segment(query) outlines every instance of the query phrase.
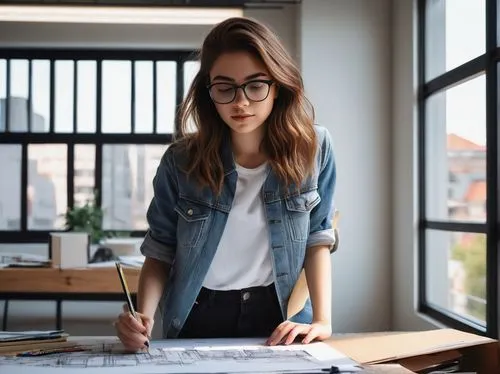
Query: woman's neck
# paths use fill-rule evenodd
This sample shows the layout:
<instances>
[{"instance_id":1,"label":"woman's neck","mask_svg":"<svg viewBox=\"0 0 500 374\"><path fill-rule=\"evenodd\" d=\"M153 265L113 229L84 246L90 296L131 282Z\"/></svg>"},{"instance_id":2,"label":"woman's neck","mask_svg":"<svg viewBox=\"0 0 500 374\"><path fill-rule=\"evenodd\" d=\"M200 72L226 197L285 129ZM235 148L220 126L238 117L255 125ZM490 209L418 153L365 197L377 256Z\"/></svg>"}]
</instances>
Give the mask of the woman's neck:
<instances>
[{"instance_id":1,"label":"woman's neck","mask_svg":"<svg viewBox=\"0 0 500 374\"><path fill-rule=\"evenodd\" d=\"M235 162L244 167L249 168L256 168L268 159L261 149L261 144L263 137L263 133L260 131L253 131L255 132L242 134L232 132L232 146Z\"/></svg>"}]
</instances>

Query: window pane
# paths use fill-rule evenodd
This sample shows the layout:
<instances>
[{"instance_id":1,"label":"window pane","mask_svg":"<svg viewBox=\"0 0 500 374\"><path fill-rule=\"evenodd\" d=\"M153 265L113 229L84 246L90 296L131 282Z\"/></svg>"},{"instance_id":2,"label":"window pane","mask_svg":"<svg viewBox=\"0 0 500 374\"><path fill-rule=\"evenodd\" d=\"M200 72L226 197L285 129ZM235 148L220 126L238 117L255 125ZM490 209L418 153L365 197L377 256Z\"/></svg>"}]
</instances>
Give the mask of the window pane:
<instances>
[{"instance_id":1,"label":"window pane","mask_svg":"<svg viewBox=\"0 0 500 374\"><path fill-rule=\"evenodd\" d=\"M427 7L426 32L426 79L430 80L441 74L481 55L485 52L486 36L486 19L485 0L430 0Z\"/></svg>"},{"instance_id":2,"label":"window pane","mask_svg":"<svg viewBox=\"0 0 500 374\"><path fill-rule=\"evenodd\" d=\"M486 317L486 236L482 234L457 232L449 232L428 230L426 236L426 282L427 286L426 293L429 303L480 323L485 323Z\"/></svg>"},{"instance_id":3,"label":"window pane","mask_svg":"<svg viewBox=\"0 0 500 374\"><path fill-rule=\"evenodd\" d=\"M50 60L33 60L32 63L32 115L31 132L48 132L50 121Z\"/></svg>"},{"instance_id":4,"label":"window pane","mask_svg":"<svg viewBox=\"0 0 500 374\"><path fill-rule=\"evenodd\" d=\"M153 61L137 61L135 64L135 133L153 133Z\"/></svg>"},{"instance_id":5,"label":"window pane","mask_svg":"<svg viewBox=\"0 0 500 374\"><path fill-rule=\"evenodd\" d=\"M189 88L191 84L199 69L200 63L197 61L189 61L184 64L184 86L185 90L184 93L184 97L186 97ZM196 127L191 117L190 117L188 122L187 133L196 132Z\"/></svg>"},{"instance_id":6,"label":"window pane","mask_svg":"<svg viewBox=\"0 0 500 374\"><path fill-rule=\"evenodd\" d=\"M102 186L102 206L104 210L103 226L105 230L147 230L146 212L153 195L152 181L161 158L167 147L163 145L103 145Z\"/></svg>"},{"instance_id":7,"label":"window pane","mask_svg":"<svg viewBox=\"0 0 500 374\"><path fill-rule=\"evenodd\" d=\"M26 132L28 127L27 126L28 102L29 82L28 76L29 72L29 65L28 60L11 60L10 67L10 94L8 127L11 132Z\"/></svg>"},{"instance_id":8,"label":"window pane","mask_svg":"<svg viewBox=\"0 0 500 374\"><path fill-rule=\"evenodd\" d=\"M21 230L21 166L22 150L21 145L0 145L0 158L2 161L2 166L0 170L0 230Z\"/></svg>"},{"instance_id":9,"label":"window pane","mask_svg":"<svg viewBox=\"0 0 500 374\"><path fill-rule=\"evenodd\" d=\"M200 61L188 61L184 63L184 98L185 98L189 88L191 84L199 70L200 65Z\"/></svg>"},{"instance_id":10,"label":"window pane","mask_svg":"<svg viewBox=\"0 0 500 374\"><path fill-rule=\"evenodd\" d=\"M83 206L87 201L91 201L94 199L95 177L95 145L75 145L74 156L74 206Z\"/></svg>"},{"instance_id":11,"label":"window pane","mask_svg":"<svg viewBox=\"0 0 500 374\"><path fill-rule=\"evenodd\" d=\"M0 132L4 132L6 128L5 114L6 100L7 95L6 88L6 60L4 60L0 59Z\"/></svg>"},{"instance_id":12,"label":"window pane","mask_svg":"<svg viewBox=\"0 0 500 374\"><path fill-rule=\"evenodd\" d=\"M96 129L96 94L97 90L96 88L97 84L96 79L96 67L97 65L95 61L77 61L77 78L78 82L77 91L77 132L84 133L95 133Z\"/></svg>"},{"instance_id":13,"label":"window pane","mask_svg":"<svg viewBox=\"0 0 500 374\"><path fill-rule=\"evenodd\" d=\"M485 77L481 76L430 97L427 103L426 135L426 201L427 219L486 222L486 124Z\"/></svg>"},{"instance_id":14,"label":"window pane","mask_svg":"<svg viewBox=\"0 0 500 374\"><path fill-rule=\"evenodd\" d=\"M131 133L131 128L131 61L103 61L102 66L102 133Z\"/></svg>"},{"instance_id":15,"label":"window pane","mask_svg":"<svg viewBox=\"0 0 500 374\"><path fill-rule=\"evenodd\" d=\"M44 230L63 229L65 225L64 216L67 206L67 146L58 144L30 144L28 148L28 156L29 160L28 169L28 230Z\"/></svg>"},{"instance_id":16,"label":"window pane","mask_svg":"<svg viewBox=\"0 0 500 374\"><path fill-rule=\"evenodd\" d=\"M55 64L55 132L73 132L74 90L74 61L56 61Z\"/></svg>"},{"instance_id":17,"label":"window pane","mask_svg":"<svg viewBox=\"0 0 500 374\"><path fill-rule=\"evenodd\" d=\"M162 61L157 63L157 132L162 134L174 132L174 124L176 105L176 92L177 88L176 81L176 63L172 61Z\"/></svg>"}]
</instances>

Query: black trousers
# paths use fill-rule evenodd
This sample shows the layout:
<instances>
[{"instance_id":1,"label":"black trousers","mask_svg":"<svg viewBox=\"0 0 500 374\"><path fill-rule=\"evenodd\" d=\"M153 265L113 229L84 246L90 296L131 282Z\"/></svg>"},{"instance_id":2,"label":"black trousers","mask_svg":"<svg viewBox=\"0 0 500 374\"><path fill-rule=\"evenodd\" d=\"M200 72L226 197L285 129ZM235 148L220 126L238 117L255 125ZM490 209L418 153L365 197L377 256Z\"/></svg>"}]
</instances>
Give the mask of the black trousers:
<instances>
[{"instance_id":1,"label":"black trousers","mask_svg":"<svg viewBox=\"0 0 500 374\"><path fill-rule=\"evenodd\" d=\"M253 287L240 290L218 291L202 288L178 337L183 338L216 338L239 337L268 337L283 320L274 284L264 287Z\"/></svg>"}]
</instances>

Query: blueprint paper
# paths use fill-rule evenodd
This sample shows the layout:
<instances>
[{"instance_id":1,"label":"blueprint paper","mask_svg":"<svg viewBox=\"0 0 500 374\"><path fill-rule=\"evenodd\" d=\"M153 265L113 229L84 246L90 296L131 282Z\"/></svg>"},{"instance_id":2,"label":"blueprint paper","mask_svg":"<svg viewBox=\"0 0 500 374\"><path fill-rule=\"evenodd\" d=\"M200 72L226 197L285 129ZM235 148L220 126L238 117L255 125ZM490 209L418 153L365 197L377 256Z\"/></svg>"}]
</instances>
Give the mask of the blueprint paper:
<instances>
[{"instance_id":1,"label":"blueprint paper","mask_svg":"<svg viewBox=\"0 0 500 374\"><path fill-rule=\"evenodd\" d=\"M125 354L120 345L107 343L92 345L92 351L56 354L34 357L0 357L0 373L19 374L51 374L55 373L80 374L88 373L111 374L197 373L275 373L288 370L308 370L328 367L332 365L351 365L355 363L344 355L323 343L314 343L306 345L296 344L288 346L276 346L270 347L263 344L265 339L221 339L187 340L170 340L152 341L148 353Z\"/></svg>"}]
</instances>

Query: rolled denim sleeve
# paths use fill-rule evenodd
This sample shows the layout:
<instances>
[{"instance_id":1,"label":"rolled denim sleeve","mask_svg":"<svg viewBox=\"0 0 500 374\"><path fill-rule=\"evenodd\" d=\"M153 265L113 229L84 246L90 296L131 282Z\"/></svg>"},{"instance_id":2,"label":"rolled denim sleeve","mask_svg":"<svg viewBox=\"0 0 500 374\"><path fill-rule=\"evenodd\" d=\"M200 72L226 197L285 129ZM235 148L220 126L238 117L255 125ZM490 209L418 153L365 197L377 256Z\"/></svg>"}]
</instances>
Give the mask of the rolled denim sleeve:
<instances>
[{"instance_id":1,"label":"rolled denim sleeve","mask_svg":"<svg viewBox=\"0 0 500 374\"><path fill-rule=\"evenodd\" d=\"M311 210L310 221L310 231L307 243L307 247L322 245L329 246L330 250L334 249L335 239L335 234L332 225L332 220L334 212L334 194L336 179L336 169L332 143L329 133L325 128L317 127L318 134L318 138L321 144L318 156L320 160L319 165L318 190L321 200L319 204Z\"/></svg>"},{"instance_id":2,"label":"rolled denim sleeve","mask_svg":"<svg viewBox=\"0 0 500 374\"><path fill-rule=\"evenodd\" d=\"M149 225L149 229L141 246L141 252L144 256L153 258L164 262L170 264L174 263L177 240L176 238L177 220L177 215L174 209L177 203L178 191L178 185L174 165L173 152L169 149L164 154L157 169L153 182L154 195L147 211L147 220Z\"/></svg>"}]
</instances>

